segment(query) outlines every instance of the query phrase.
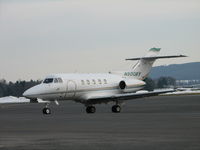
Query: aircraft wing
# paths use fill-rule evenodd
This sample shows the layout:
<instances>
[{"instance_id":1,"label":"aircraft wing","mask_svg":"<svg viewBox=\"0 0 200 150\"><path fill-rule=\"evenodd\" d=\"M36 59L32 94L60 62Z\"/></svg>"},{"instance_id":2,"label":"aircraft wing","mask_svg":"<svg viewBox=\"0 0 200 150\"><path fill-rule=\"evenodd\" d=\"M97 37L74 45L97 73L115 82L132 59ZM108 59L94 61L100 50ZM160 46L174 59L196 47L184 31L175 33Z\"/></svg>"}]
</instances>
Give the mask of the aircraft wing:
<instances>
[{"instance_id":1,"label":"aircraft wing","mask_svg":"<svg viewBox=\"0 0 200 150\"><path fill-rule=\"evenodd\" d=\"M4 97L0 98L0 104L18 104L33 103L50 103L48 101L44 101L40 99L34 100L28 99L24 97L19 97L21 98L10 96L6 97Z\"/></svg>"},{"instance_id":2,"label":"aircraft wing","mask_svg":"<svg viewBox=\"0 0 200 150\"><path fill-rule=\"evenodd\" d=\"M150 92L147 91L143 91L135 93L121 94L117 94L113 96L111 96L94 97L89 98L87 101L89 104L94 104L107 103L111 101L119 101L132 100L134 99L146 97L157 96L161 94L163 94L173 92L176 90L172 89L166 89L164 90L157 90Z\"/></svg>"}]
</instances>

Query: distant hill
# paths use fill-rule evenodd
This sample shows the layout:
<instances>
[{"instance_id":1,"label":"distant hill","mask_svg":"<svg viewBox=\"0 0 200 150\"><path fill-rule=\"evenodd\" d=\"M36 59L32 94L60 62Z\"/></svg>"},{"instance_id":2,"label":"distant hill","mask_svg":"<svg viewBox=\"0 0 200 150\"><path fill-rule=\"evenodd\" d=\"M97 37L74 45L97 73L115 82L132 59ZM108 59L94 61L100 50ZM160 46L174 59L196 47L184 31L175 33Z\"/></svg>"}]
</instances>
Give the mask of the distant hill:
<instances>
[{"instance_id":1,"label":"distant hill","mask_svg":"<svg viewBox=\"0 0 200 150\"><path fill-rule=\"evenodd\" d=\"M200 62L196 62L192 63L180 64L175 64L166 66L162 66L154 67L151 72L150 75L151 78L156 79L162 76L168 76L176 78L178 80L200 80Z\"/></svg>"}]
</instances>

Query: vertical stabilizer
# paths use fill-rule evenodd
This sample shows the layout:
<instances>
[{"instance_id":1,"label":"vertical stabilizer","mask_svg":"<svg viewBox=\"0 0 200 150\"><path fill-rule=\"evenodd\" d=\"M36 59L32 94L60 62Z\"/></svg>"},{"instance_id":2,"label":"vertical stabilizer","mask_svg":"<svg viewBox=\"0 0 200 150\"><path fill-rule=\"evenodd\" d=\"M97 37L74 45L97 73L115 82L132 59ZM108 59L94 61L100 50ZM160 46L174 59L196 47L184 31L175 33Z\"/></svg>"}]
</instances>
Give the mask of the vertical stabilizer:
<instances>
[{"instance_id":1,"label":"vertical stabilizer","mask_svg":"<svg viewBox=\"0 0 200 150\"><path fill-rule=\"evenodd\" d=\"M155 61L155 60L160 59L173 58L188 57L184 55L178 55L162 56L158 56L159 52L160 52L161 48L151 48L147 54L146 56L137 58L130 58L125 60L137 61L136 60L138 61L133 68L128 71L124 71L112 72L110 73L120 75L126 78L132 78L142 80L144 80L149 74Z\"/></svg>"},{"instance_id":2,"label":"vertical stabilizer","mask_svg":"<svg viewBox=\"0 0 200 150\"><path fill-rule=\"evenodd\" d=\"M124 73L125 78L126 77L133 78L141 80L143 80L147 77L151 70L154 62L155 62L156 58L156 55L157 57L159 53L161 49L162 48L151 48L145 57L139 58L139 60L136 64L131 70ZM146 58L152 58L150 59L144 59Z\"/></svg>"}]
</instances>

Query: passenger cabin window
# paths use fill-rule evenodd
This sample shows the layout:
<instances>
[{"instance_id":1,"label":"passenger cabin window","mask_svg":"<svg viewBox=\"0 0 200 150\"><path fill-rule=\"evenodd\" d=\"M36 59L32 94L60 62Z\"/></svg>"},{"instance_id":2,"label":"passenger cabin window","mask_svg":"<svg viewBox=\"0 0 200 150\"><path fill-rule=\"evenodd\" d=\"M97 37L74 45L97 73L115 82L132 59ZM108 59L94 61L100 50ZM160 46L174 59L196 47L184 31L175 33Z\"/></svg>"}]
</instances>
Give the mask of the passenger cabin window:
<instances>
[{"instance_id":1,"label":"passenger cabin window","mask_svg":"<svg viewBox=\"0 0 200 150\"><path fill-rule=\"evenodd\" d=\"M81 84L84 85L85 85L85 84L84 80L81 80Z\"/></svg>"},{"instance_id":2,"label":"passenger cabin window","mask_svg":"<svg viewBox=\"0 0 200 150\"><path fill-rule=\"evenodd\" d=\"M90 85L90 81L88 80L87 79L87 84Z\"/></svg>"},{"instance_id":3,"label":"passenger cabin window","mask_svg":"<svg viewBox=\"0 0 200 150\"><path fill-rule=\"evenodd\" d=\"M42 82L46 84L53 83L53 80L55 79L51 78L47 78Z\"/></svg>"},{"instance_id":4,"label":"passenger cabin window","mask_svg":"<svg viewBox=\"0 0 200 150\"><path fill-rule=\"evenodd\" d=\"M96 82L96 81L93 79L92 81L95 86Z\"/></svg>"},{"instance_id":5,"label":"passenger cabin window","mask_svg":"<svg viewBox=\"0 0 200 150\"><path fill-rule=\"evenodd\" d=\"M101 80L99 79L98 78L98 83L101 84L102 84Z\"/></svg>"},{"instance_id":6,"label":"passenger cabin window","mask_svg":"<svg viewBox=\"0 0 200 150\"><path fill-rule=\"evenodd\" d=\"M104 84L107 84L107 80L105 78L104 80Z\"/></svg>"}]
</instances>

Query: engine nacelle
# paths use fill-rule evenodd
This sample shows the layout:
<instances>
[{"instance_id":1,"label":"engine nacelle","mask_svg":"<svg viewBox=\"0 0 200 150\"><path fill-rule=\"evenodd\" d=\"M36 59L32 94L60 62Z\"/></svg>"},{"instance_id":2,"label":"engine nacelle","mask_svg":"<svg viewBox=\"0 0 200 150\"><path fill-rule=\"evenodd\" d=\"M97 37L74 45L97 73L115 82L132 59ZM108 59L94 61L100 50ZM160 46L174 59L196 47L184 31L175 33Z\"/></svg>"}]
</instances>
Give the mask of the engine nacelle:
<instances>
[{"instance_id":1,"label":"engine nacelle","mask_svg":"<svg viewBox=\"0 0 200 150\"><path fill-rule=\"evenodd\" d=\"M143 81L135 79L126 79L119 82L119 88L122 90L133 88L141 87L145 85L146 83Z\"/></svg>"}]
</instances>

